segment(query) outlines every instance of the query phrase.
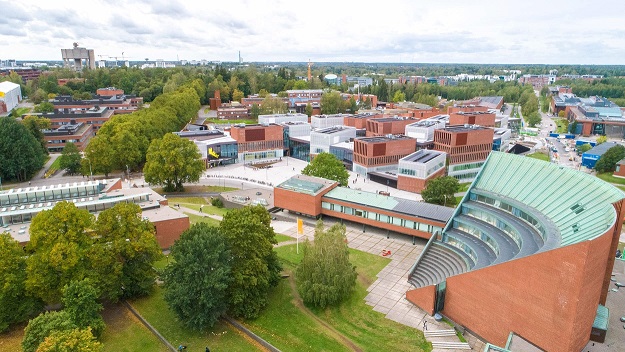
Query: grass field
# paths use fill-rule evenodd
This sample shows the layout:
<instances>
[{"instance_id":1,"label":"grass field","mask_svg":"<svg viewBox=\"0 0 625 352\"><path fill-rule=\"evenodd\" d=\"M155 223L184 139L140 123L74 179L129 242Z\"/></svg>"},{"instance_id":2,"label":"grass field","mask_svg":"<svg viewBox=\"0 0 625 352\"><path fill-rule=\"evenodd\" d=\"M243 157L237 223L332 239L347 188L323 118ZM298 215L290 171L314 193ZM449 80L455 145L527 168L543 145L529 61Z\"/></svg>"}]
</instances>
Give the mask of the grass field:
<instances>
[{"instance_id":1,"label":"grass field","mask_svg":"<svg viewBox=\"0 0 625 352\"><path fill-rule=\"evenodd\" d=\"M259 120L253 119L248 119L228 120L216 118L207 118L204 122L204 124L208 124L210 123L215 124L219 124L223 125L224 124L232 124L230 125L237 124L243 124L241 123L248 124L257 124Z\"/></svg>"},{"instance_id":2,"label":"grass field","mask_svg":"<svg viewBox=\"0 0 625 352\"><path fill-rule=\"evenodd\" d=\"M31 108L27 107L19 107L21 108L16 108L14 111L16 116L21 117L21 115L25 114L31 111Z\"/></svg>"},{"instance_id":3,"label":"grass field","mask_svg":"<svg viewBox=\"0 0 625 352\"><path fill-rule=\"evenodd\" d=\"M210 329L203 331L198 331L187 328L178 321L175 315L168 307L163 296L165 290L159 287L155 291L151 296L134 301L132 304L140 313L153 326L174 346L182 344L188 347L187 351L203 351L205 346L210 347L211 351L252 351L259 350L255 344L249 341L236 330L228 324L220 322Z\"/></svg>"},{"instance_id":4,"label":"grass field","mask_svg":"<svg viewBox=\"0 0 625 352\"><path fill-rule=\"evenodd\" d=\"M278 243L285 242L293 240L295 240L295 238L286 235L280 234L276 234L276 241L277 239Z\"/></svg>"},{"instance_id":5,"label":"grass field","mask_svg":"<svg viewBox=\"0 0 625 352\"><path fill-rule=\"evenodd\" d=\"M24 334L24 329L26 325L24 322L24 324L20 324L12 328L8 331L0 334L0 351L22 351L21 344Z\"/></svg>"},{"instance_id":6,"label":"grass field","mask_svg":"<svg viewBox=\"0 0 625 352\"><path fill-rule=\"evenodd\" d=\"M528 154L527 157L528 157L537 159L549 162L550 160L549 154L548 156L547 154L540 152L534 152L536 153Z\"/></svg>"},{"instance_id":7,"label":"grass field","mask_svg":"<svg viewBox=\"0 0 625 352\"><path fill-rule=\"evenodd\" d=\"M609 183L617 184L621 185L625 185L625 178L621 178L613 176L612 173L599 173L595 176Z\"/></svg>"},{"instance_id":8,"label":"grass field","mask_svg":"<svg viewBox=\"0 0 625 352\"><path fill-rule=\"evenodd\" d=\"M208 224L212 226L219 226L220 222L219 220L206 216L205 217L185 212L183 213L189 217L190 224L192 225L196 223L203 222Z\"/></svg>"},{"instance_id":9,"label":"grass field","mask_svg":"<svg viewBox=\"0 0 625 352\"><path fill-rule=\"evenodd\" d=\"M59 171L60 167L60 157L57 157L54 161L50 166L50 167L46 172L44 177L46 178L51 176L58 171Z\"/></svg>"},{"instance_id":10,"label":"grass field","mask_svg":"<svg viewBox=\"0 0 625 352\"><path fill-rule=\"evenodd\" d=\"M168 352L167 347L142 324L126 307L121 304L111 304L106 306L102 314L107 326L102 336L101 341L104 346L103 352L124 352L147 351Z\"/></svg>"}]
</instances>

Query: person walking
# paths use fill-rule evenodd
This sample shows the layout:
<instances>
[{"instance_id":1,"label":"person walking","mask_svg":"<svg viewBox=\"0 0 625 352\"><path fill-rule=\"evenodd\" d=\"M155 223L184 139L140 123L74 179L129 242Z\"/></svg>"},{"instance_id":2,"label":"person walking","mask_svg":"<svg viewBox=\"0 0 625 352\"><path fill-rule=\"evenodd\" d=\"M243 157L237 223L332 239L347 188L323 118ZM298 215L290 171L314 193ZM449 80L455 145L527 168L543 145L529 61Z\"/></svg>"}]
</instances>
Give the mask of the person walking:
<instances>
[{"instance_id":1,"label":"person walking","mask_svg":"<svg viewBox=\"0 0 625 352\"><path fill-rule=\"evenodd\" d=\"M428 330L427 327L427 322L425 319L423 322L423 331L427 331Z\"/></svg>"}]
</instances>

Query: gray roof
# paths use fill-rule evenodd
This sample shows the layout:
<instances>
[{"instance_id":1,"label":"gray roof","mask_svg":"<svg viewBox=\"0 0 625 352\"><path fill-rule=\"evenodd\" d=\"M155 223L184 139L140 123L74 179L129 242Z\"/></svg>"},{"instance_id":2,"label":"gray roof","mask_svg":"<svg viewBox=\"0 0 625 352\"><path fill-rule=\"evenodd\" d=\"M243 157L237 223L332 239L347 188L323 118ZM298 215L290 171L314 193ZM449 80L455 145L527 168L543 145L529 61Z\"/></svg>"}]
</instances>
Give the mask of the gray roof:
<instances>
[{"instance_id":1,"label":"gray roof","mask_svg":"<svg viewBox=\"0 0 625 352\"><path fill-rule=\"evenodd\" d=\"M372 207L432 220L443 222L447 222L452 216L454 209L442 206L395 197L382 195L374 193L342 187L336 187L323 196L325 197L355 204L359 204Z\"/></svg>"},{"instance_id":2,"label":"gray roof","mask_svg":"<svg viewBox=\"0 0 625 352\"><path fill-rule=\"evenodd\" d=\"M601 156L611 148L617 145L617 143L615 142L604 142L606 143L599 144L594 147L588 151L583 154L585 155L596 155Z\"/></svg>"}]
</instances>

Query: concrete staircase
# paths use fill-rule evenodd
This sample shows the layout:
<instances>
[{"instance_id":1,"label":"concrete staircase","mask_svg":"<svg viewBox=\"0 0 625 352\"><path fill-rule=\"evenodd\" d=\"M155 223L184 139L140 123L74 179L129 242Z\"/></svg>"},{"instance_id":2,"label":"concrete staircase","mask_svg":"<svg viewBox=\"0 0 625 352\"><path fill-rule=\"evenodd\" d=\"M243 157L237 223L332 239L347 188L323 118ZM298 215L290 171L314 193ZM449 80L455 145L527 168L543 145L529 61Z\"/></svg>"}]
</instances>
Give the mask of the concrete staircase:
<instances>
[{"instance_id":1,"label":"concrete staircase","mask_svg":"<svg viewBox=\"0 0 625 352\"><path fill-rule=\"evenodd\" d=\"M459 342L454 329L450 329L448 330L429 330L424 332L426 339L432 343L433 352L445 350L472 350L469 344L465 342Z\"/></svg>"}]
</instances>

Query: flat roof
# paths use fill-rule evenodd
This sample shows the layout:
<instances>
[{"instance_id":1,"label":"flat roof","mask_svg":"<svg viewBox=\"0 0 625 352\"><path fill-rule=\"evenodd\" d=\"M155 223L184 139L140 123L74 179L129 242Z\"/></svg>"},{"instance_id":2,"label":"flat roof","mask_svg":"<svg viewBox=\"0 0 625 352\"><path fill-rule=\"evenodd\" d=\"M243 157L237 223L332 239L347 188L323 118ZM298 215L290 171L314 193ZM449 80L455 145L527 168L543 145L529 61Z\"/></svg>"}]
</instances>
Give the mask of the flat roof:
<instances>
[{"instance_id":1,"label":"flat roof","mask_svg":"<svg viewBox=\"0 0 625 352\"><path fill-rule=\"evenodd\" d=\"M355 127L348 126L344 126L340 125L342 126L334 126L320 129L313 131L314 133L331 134L347 130L355 130Z\"/></svg>"},{"instance_id":2,"label":"flat roof","mask_svg":"<svg viewBox=\"0 0 625 352\"><path fill-rule=\"evenodd\" d=\"M361 142L368 143L372 143L387 142L397 140L401 140L414 139L414 138L403 135L394 135L390 136L385 136L365 137L357 138L356 140Z\"/></svg>"},{"instance_id":3,"label":"flat roof","mask_svg":"<svg viewBox=\"0 0 625 352\"><path fill-rule=\"evenodd\" d=\"M332 186L338 182L322 178L304 175L299 174L294 176L278 185L275 187L306 194L315 195L324 190Z\"/></svg>"},{"instance_id":4,"label":"flat roof","mask_svg":"<svg viewBox=\"0 0 625 352\"><path fill-rule=\"evenodd\" d=\"M451 217L455 209L452 208L411 200L389 196L343 187L337 187L324 195L324 197L355 204L359 204L371 207L395 212L441 222L447 222Z\"/></svg>"},{"instance_id":5,"label":"flat roof","mask_svg":"<svg viewBox=\"0 0 625 352\"><path fill-rule=\"evenodd\" d=\"M477 125L469 125L467 126L463 125L460 125L456 126L450 126L443 129L443 130L451 132L462 132L478 130L484 130L489 129L489 128Z\"/></svg>"},{"instance_id":6,"label":"flat roof","mask_svg":"<svg viewBox=\"0 0 625 352\"><path fill-rule=\"evenodd\" d=\"M611 148L617 145L617 143L615 142L604 142L606 143L599 144L594 147L588 151L582 154L594 155L598 155L601 156Z\"/></svg>"},{"instance_id":7,"label":"flat roof","mask_svg":"<svg viewBox=\"0 0 625 352\"><path fill-rule=\"evenodd\" d=\"M440 155L444 155L446 153L442 152L433 150L422 149L405 157L399 160L402 161L418 163L425 163L435 158Z\"/></svg>"},{"instance_id":8,"label":"flat roof","mask_svg":"<svg viewBox=\"0 0 625 352\"><path fill-rule=\"evenodd\" d=\"M156 222L163 221L188 217L188 216L173 209L168 206L161 206L157 208L146 209L142 212L142 216L148 220L153 223Z\"/></svg>"}]
</instances>

